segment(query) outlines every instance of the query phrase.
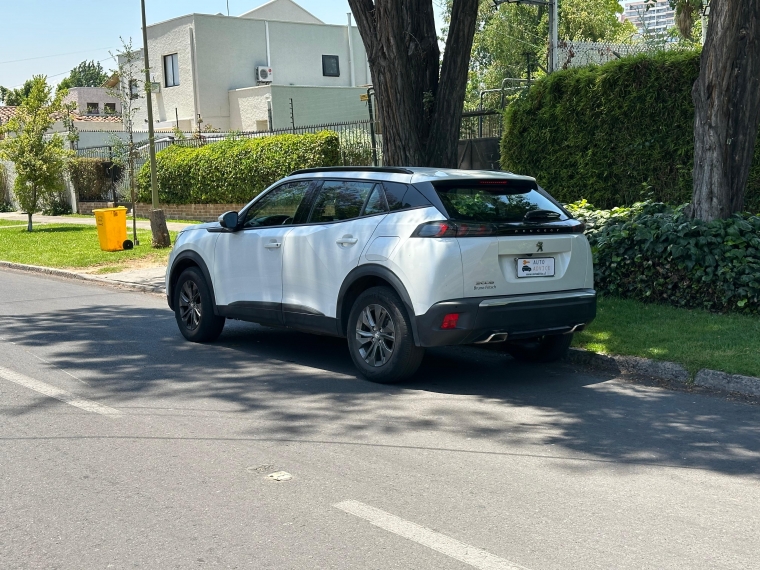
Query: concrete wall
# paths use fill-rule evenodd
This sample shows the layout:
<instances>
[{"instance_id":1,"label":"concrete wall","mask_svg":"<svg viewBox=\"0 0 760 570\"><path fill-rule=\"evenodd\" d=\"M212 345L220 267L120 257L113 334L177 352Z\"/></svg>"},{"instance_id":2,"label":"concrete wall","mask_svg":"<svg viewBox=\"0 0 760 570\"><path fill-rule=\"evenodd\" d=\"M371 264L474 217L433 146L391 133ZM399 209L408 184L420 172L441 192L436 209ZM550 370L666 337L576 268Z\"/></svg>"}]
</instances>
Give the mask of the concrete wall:
<instances>
[{"instance_id":1,"label":"concrete wall","mask_svg":"<svg viewBox=\"0 0 760 570\"><path fill-rule=\"evenodd\" d=\"M80 131L77 148L82 149L103 146L112 146L117 138L124 141L128 140L128 133L121 131L117 132L99 131ZM148 140L148 131L133 132L133 138L136 143ZM165 135L156 132L156 137L160 138Z\"/></svg>"},{"instance_id":2,"label":"concrete wall","mask_svg":"<svg viewBox=\"0 0 760 570\"><path fill-rule=\"evenodd\" d=\"M13 206L17 206L12 190L16 177L15 168L13 163L5 160L0 160L0 164L4 170L6 179L5 188L0 188L0 203L5 203L10 204Z\"/></svg>"},{"instance_id":3,"label":"concrete wall","mask_svg":"<svg viewBox=\"0 0 760 570\"><path fill-rule=\"evenodd\" d=\"M271 67L274 71L274 85L295 86L351 87L347 26L273 21L267 22L255 19L193 14L148 27L150 64L154 81L160 82L162 86L154 101L154 119L164 125L175 122L175 107L181 123L197 128L196 117L200 112L205 126L211 125L224 131L234 129L229 92L257 86L256 67L267 65L266 27L269 26ZM362 40L356 27L352 27L355 85L371 83ZM163 55L178 53L180 72L180 86L165 88L163 70ZM340 77L326 77L322 75L322 54L339 56ZM143 125L148 115L142 96L136 104L141 108L135 120ZM334 120L322 117L309 122L323 122Z\"/></svg>"},{"instance_id":4,"label":"concrete wall","mask_svg":"<svg viewBox=\"0 0 760 570\"><path fill-rule=\"evenodd\" d=\"M268 101L272 102L272 129L286 129L292 127L290 99L293 99L293 114L296 127L338 122L369 120L367 103L360 100L360 96L367 93L365 88L286 86L272 85L229 91L230 111L230 126L231 130L250 131L259 131L267 128L258 128L264 121L268 122Z\"/></svg>"},{"instance_id":5,"label":"concrete wall","mask_svg":"<svg viewBox=\"0 0 760 570\"><path fill-rule=\"evenodd\" d=\"M13 163L8 161L2 160L0 163L5 170L7 178L6 188L0 188L0 203L6 203L10 204L17 209L21 209L17 201L13 192L13 188L16 178L16 171ZM64 173L63 180L65 188L65 192L67 200L72 207L72 211L76 211L77 207L77 199L75 190L67 173Z\"/></svg>"}]
</instances>

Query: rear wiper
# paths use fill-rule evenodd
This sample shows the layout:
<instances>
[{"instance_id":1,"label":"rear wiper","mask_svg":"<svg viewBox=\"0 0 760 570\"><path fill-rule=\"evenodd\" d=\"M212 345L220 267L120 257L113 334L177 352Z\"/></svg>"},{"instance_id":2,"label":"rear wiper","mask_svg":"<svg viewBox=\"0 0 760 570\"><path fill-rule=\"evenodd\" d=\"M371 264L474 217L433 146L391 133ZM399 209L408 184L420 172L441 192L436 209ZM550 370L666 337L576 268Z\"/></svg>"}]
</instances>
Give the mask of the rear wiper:
<instances>
[{"instance_id":1,"label":"rear wiper","mask_svg":"<svg viewBox=\"0 0 760 570\"><path fill-rule=\"evenodd\" d=\"M525 214L523 221L550 220L555 220L560 218L561 214L559 212L548 210L540 209L538 210L530 211Z\"/></svg>"}]
</instances>

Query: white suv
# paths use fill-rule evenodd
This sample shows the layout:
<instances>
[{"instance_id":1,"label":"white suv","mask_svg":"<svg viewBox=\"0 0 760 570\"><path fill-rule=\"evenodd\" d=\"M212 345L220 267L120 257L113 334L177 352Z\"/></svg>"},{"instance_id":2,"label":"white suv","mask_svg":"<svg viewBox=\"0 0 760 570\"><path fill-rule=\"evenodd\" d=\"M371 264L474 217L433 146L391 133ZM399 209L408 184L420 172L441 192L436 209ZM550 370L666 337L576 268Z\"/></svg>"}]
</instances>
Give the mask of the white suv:
<instances>
[{"instance_id":1,"label":"white suv","mask_svg":"<svg viewBox=\"0 0 760 570\"><path fill-rule=\"evenodd\" d=\"M417 168L343 168L301 169L265 190L240 212L225 212L216 223L188 227L179 235L169 261L166 278L167 297L183 336L194 343L216 340L228 318L347 338L351 357L363 375L374 382L394 382L413 375L422 360L424 348L460 344L497 343L518 359L551 361L565 354L573 334L594 319L596 310L591 251L580 222L576 220L530 178L501 172L448 170Z\"/></svg>"}]
</instances>

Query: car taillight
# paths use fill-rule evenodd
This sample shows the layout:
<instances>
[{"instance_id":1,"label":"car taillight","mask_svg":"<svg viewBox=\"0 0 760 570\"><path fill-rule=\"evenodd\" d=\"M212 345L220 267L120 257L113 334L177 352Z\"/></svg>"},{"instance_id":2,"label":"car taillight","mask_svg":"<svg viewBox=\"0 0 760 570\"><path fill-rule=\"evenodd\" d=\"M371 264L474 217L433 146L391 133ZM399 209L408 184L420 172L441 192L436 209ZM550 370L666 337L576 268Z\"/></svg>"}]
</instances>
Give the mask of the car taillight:
<instances>
[{"instance_id":1,"label":"car taillight","mask_svg":"<svg viewBox=\"0 0 760 570\"><path fill-rule=\"evenodd\" d=\"M455 329L457 325L460 314L456 313L451 313L453 314L448 314L444 316L442 324L440 329L447 330Z\"/></svg>"},{"instance_id":2,"label":"car taillight","mask_svg":"<svg viewBox=\"0 0 760 570\"><path fill-rule=\"evenodd\" d=\"M411 237L429 238L472 237L514 236L535 235L572 234L583 234L586 226L580 221L571 219L559 222L539 223L486 223L441 221L424 223L417 227Z\"/></svg>"},{"instance_id":3,"label":"car taillight","mask_svg":"<svg viewBox=\"0 0 760 570\"><path fill-rule=\"evenodd\" d=\"M432 238L456 237L457 227L455 224L448 222L430 222L419 225L411 237Z\"/></svg>"},{"instance_id":4,"label":"car taillight","mask_svg":"<svg viewBox=\"0 0 760 570\"><path fill-rule=\"evenodd\" d=\"M495 235L495 229L493 225L489 224L470 224L461 223L457 225L457 237L479 237Z\"/></svg>"}]
</instances>

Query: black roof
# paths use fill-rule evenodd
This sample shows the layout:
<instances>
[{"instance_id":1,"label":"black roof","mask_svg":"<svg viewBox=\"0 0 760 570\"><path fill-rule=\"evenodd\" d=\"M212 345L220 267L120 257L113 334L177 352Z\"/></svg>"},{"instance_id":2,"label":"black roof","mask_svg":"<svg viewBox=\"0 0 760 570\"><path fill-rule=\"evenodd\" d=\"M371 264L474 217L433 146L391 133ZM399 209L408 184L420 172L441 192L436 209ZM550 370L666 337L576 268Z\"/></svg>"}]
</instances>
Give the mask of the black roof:
<instances>
[{"instance_id":1,"label":"black roof","mask_svg":"<svg viewBox=\"0 0 760 570\"><path fill-rule=\"evenodd\" d=\"M303 169L292 172L290 175L324 172L376 172L402 174L414 174L414 171L407 168L399 167L381 167L359 166L339 166L335 167L324 167Z\"/></svg>"}]
</instances>

